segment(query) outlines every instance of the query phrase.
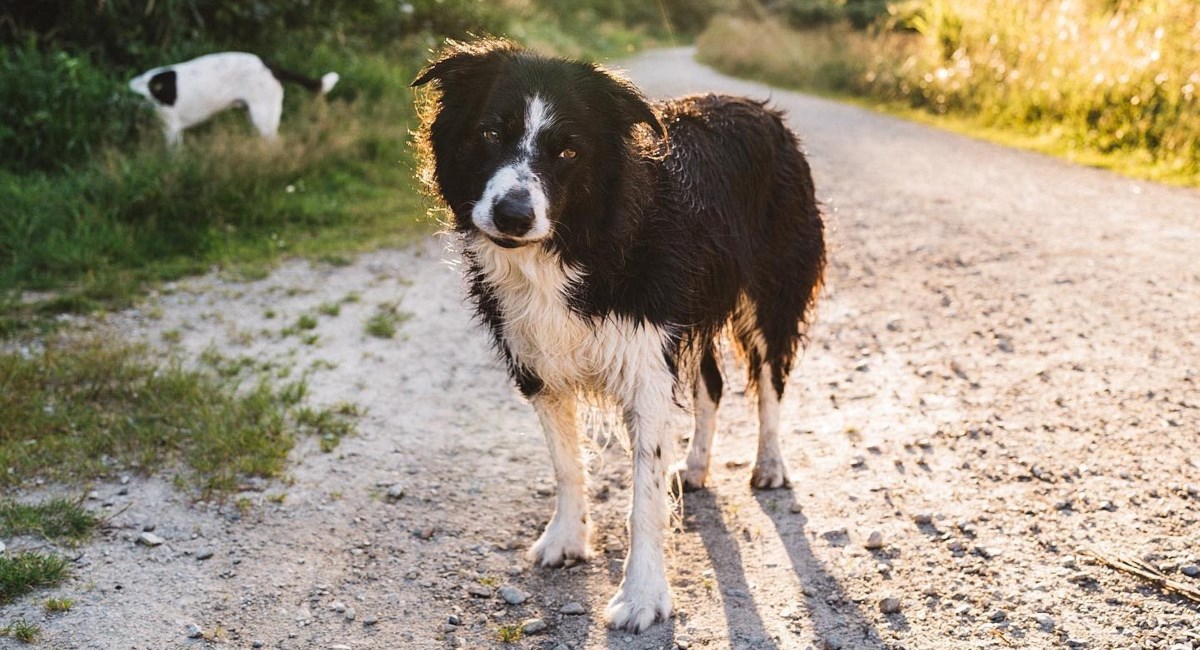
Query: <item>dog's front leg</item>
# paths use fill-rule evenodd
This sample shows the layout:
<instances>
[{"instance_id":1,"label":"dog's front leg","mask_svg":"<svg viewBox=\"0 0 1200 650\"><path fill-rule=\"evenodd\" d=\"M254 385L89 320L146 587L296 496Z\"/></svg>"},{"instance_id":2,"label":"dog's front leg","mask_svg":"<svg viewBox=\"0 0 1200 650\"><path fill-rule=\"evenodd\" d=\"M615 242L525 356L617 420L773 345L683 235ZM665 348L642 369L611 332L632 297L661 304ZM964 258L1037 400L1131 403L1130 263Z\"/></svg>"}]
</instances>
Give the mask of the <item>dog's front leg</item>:
<instances>
[{"instance_id":1,"label":"dog's front leg","mask_svg":"<svg viewBox=\"0 0 1200 650\"><path fill-rule=\"evenodd\" d=\"M591 526L586 498L586 472L583 461L576 418L576 398L574 393L540 393L531 400L541 422L549 448L557 482L557 504L555 514L542 535L529 551L527 557L543 566L560 566L571 560L586 560L591 556L590 539Z\"/></svg>"},{"instance_id":2,"label":"dog's front leg","mask_svg":"<svg viewBox=\"0 0 1200 650\"><path fill-rule=\"evenodd\" d=\"M661 372L646 372L639 380L632 402L626 405L625 418L632 441L633 467L633 484L632 505L629 523L630 549L626 559L624 578L618 592L609 603L607 614L611 627L637 632L671 616L671 598L667 580L664 556L664 537L669 515L667 469L671 461L673 446L666 427L671 402L671 388L673 380L669 371L663 368Z\"/></svg>"}]
</instances>

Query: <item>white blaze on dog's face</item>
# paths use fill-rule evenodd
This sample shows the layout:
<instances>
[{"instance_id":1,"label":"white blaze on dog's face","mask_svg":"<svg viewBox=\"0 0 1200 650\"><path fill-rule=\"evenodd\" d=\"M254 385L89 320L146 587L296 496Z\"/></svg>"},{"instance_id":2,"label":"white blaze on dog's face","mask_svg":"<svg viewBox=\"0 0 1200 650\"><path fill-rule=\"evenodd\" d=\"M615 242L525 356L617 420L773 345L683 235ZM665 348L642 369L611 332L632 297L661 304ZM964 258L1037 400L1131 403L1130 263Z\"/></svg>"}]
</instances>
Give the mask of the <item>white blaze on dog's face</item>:
<instances>
[{"instance_id":1,"label":"white blaze on dog's face","mask_svg":"<svg viewBox=\"0 0 1200 650\"><path fill-rule=\"evenodd\" d=\"M543 241L553 233L545 168L558 162L574 160L576 152L568 146L548 147L547 137L556 120L553 109L545 98L535 94L525 101L523 120L506 120L497 115L484 119L479 128L479 136L484 142L484 149L501 162L487 181L482 194L471 210L471 220L480 231L501 246L512 247Z\"/></svg>"}]
</instances>

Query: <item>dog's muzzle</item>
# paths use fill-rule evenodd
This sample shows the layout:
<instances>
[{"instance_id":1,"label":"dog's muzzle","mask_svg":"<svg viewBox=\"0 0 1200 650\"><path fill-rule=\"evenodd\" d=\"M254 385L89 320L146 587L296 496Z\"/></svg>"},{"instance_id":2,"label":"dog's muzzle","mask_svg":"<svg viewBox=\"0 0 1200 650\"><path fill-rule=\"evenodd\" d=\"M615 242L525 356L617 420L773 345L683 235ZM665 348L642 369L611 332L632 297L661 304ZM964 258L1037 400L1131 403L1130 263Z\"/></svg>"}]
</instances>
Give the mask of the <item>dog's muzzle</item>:
<instances>
[{"instance_id":1,"label":"dog's muzzle","mask_svg":"<svg viewBox=\"0 0 1200 650\"><path fill-rule=\"evenodd\" d=\"M530 193L524 190L516 190L508 193L501 197L493 206L493 223L497 231L504 235L517 238L524 236L532 228L535 218L535 214Z\"/></svg>"}]
</instances>

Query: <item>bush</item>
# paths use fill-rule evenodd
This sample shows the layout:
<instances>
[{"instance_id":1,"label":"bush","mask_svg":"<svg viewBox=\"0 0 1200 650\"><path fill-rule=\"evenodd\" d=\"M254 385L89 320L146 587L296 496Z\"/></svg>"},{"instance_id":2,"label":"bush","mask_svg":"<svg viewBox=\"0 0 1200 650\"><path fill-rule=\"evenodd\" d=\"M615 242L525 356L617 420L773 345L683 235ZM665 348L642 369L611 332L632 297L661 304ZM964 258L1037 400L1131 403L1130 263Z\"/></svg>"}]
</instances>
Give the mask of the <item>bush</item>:
<instances>
[{"instance_id":1,"label":"bush","mask_svg":"<svg viewBox=\"0 0 1200 650\"><path fill-rule=\"evenodd\" d=\"M888 15L888 0L772 0L764 3L764 8L770 13L782 17L788 26L803 29L841 22L848 22L856 28L862 29Z\"/></svg>"},{"instance_id":2,"label":"bush","mask_svg":"<svg viewBox=\"0 0 1200 650\"><path fill-rule=\"evenodd\" d=\"M0 158L0 167L13 171L64 169L86 158L106 145L127 141L135 137L140 101L125 85L93 64L89 57L71 55L62 51L43 53L31 45L0 50L0 150L5 152Z\"/></svg>"}]
</instances>

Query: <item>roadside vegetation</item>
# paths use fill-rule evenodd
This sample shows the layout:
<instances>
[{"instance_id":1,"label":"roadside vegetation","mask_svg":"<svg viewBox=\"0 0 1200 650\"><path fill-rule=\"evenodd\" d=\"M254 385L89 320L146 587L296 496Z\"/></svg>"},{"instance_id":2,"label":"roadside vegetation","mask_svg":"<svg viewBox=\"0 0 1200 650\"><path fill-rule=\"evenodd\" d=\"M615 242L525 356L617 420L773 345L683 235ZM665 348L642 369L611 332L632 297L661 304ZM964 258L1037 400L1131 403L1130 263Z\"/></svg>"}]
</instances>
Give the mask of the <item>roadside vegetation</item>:
<instances>
[{"instance_id":1,"label":"roadside vegetation","mask_svg":"<svg viewBox=\"0 0 1200 650\"><path fill-rule=\"evenodd\" d=\"M250 366L207 354L204 367L190 368L178 361L153 363L137 348L116 346L98 341L76 341L47 345L40 353L0 353L0 421L7 423L0 437L0 486L12 487L34 478L63 481L77 481L129 470L149 472L165 467L174 468L177 483L203 496L227 494L247 477L275 478L284 471L287 455L301 433L333 441L352 432L357 410L350 404L321 409L303 405L308 391L303 379L277 387ZM42 507L63 512L61 517L51 518L13 506L0 507L0 534L10 528L32 530L54 521L57 530L78 530L83 524L68 517L72 511L61 503Z\"/></svg>"},{"instance_id":2,"label":"roadside vegetation","mask_svg":"<svg viewBox=\"0 0 1200 650\"><path fill-rule=\"evenodd\" d=\"M877 106L945 126L1140 177L1200 186L1200 7L1189 0L912 0L888 3L871 0L782 0L714 20L698 41L700 59L723 70L777 84L862 100Z\"/></svg>"}]
</instances>

